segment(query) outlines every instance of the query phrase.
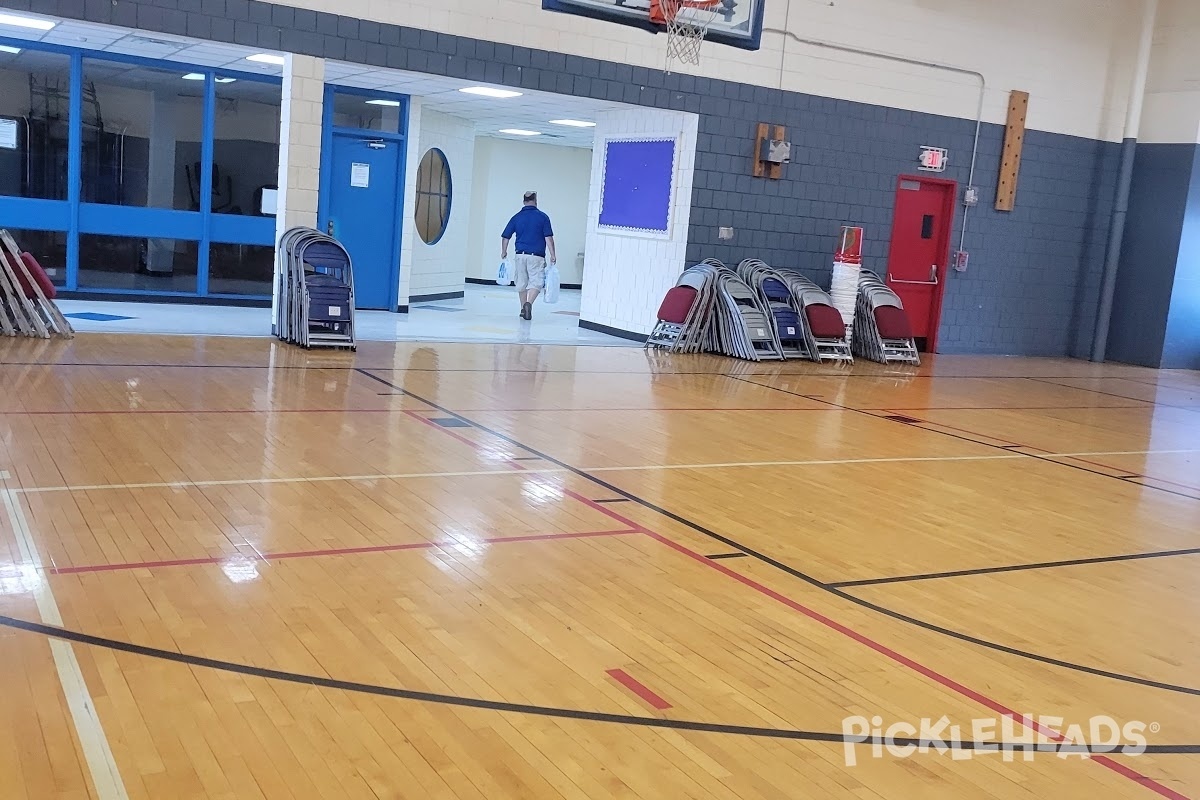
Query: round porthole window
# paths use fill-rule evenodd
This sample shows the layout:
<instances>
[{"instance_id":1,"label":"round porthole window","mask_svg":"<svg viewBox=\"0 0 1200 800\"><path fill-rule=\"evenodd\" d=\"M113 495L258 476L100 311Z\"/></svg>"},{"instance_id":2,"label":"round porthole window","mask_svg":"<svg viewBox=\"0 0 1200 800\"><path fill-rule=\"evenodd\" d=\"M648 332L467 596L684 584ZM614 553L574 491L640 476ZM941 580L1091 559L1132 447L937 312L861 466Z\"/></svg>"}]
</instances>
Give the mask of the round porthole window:
<instances>
[{"instance_id":1,"label":"round porthole window","mask_svg":"<svg viewBox=\"0 0 1200 800\"><path fill-rule=\"evenodd\" d=\"M452 198L452 186L450 169L445 155L440 149L432 148L423 155L418 168L415 207L415 222L417 231L422 241L428 244L436 244L444 234L449 220Z\"/></svg>"}]
</instances>

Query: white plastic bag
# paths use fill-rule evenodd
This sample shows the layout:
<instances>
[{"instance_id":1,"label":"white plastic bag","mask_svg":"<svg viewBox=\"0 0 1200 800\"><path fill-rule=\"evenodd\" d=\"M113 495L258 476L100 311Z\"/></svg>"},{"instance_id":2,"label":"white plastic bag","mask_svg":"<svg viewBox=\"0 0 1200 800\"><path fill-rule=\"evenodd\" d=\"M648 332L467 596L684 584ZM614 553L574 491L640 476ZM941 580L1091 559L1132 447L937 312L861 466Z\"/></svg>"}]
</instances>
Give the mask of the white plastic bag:
<instances>
[{"instance_id":1,"label":"white plastic bag","mask_svg":"<svg viewBox=\"0 0 1200 800\"><path fill-rule=\"evenodd\" d=\"M497 285L504 286L510 285L514 283L514 278L513 271L506 258L499 263L496 281Z\"/></svg>"},{"instance_id":2,"label":"white plastic bag","mask_svg":"<svg viewBox=\"0 0 1200 800\"><path fill-rule=\"evenodd\" d=\"M559 298L560 282L560 275L558 270L556 264L552 263L547 266L545 273L544 302L548 304L556 304Z\"/></svg>"}]
</instances>

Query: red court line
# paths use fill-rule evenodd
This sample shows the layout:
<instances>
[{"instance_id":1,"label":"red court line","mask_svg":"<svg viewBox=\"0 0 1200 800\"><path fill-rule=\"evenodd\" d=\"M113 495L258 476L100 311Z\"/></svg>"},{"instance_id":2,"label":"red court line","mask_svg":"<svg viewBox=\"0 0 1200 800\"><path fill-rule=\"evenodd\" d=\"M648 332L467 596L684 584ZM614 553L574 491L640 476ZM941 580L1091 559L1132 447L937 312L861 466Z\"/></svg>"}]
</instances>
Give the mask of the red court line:
<instances>
[{"instance_id":1,"label":"red court line","mask_svg":"<svg viewBox=\"0 0 1200 800\"><path fill-rule=\"evenodd\" d=\"M312 409L171 409L167 410L139 409L105 410L101 409L85 410L0 410L0 416L138 415L224 414L357 413L399 413L407 410L398 408L316 408ZM826 407L810 408L777 407L763 408L739 407L728 408L708 407L669 407L665 408L645 407L589 408L556 407L552 408L511 408L465 409L461 413L544 412L559 411L582 412L706 412L723 411L738 412L753 411L776 412L840 412L844 409Z\"/></svg>"},{"instance_id":2,"label":"red court line","mask_svg":"<svg viewBox=\"0 0 1200 800\"><path fill-rule=\"evenodd\" d=\"M671 704L634 678L621 668L605 670L608 675L652 707L658 710L664 710L672 708Z\"/></svg>"},{"instance_id":3,"label":"red court line","mask_svg":"<svg viewBox=\"0 0 1200 800\"><path fill-rule=\"evenodd\" d=\"M379 553L423 549L447 548L472 544L459 540L446 540L434 542L417 542L400 544L259 554L255 557L266 561L344 555ZM75 574L179 566L220 564L241 554L232 553L217 557L94 565L71 567L55 567L50 570L51 574ZM641 531L630 530L615 530L523 535L482 539L478 543L489 544L603 537L634 534Z\"/></svg>"},{"instance_id":4,"label":"red court line","mask_svg":"<svg viewBox=\"0 0 1200 800\"><path fill-rule=\"evenodd\" d=\"M1055 742L1067 741L1063 734L1015 711L995 700L853 629L713 560L639 524L571 490L564 490L564 494L689 558L728 577L850 639L961 696L1010 719L1024 727ZM1191 800L1185 796L1151 778L1106 756L1091 755L1092 761L1170 800ZM482 445L456 436L460 440L477 449L483 449ZM446 433L452 432L430 423Z\"/></svg>"},{"instance_id":5,"label":"red court line","mask_svg":"<svg viewBox=\"0 0 1200 800\"><path fill-rule=\"evenodd\" d=\"M287 414L300 413L304 414L323 413L394 413L402 409L393 408L316 408L312 409L180 409L158 410L149 409L129 410L50 410L24 411L0 411L0 415L48 416L53 415L166 415L193 414Z\"/></svg>"}]
</instances>

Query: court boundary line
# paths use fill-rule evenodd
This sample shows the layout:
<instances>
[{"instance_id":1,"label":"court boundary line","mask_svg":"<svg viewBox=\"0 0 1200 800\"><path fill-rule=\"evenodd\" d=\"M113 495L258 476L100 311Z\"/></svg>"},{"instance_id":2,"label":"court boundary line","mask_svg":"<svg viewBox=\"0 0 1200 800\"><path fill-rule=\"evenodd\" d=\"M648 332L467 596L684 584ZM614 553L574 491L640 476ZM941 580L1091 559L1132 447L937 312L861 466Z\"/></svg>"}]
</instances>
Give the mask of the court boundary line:
<instances>
[{"instance_id":1,"label":"court boundary line","mask_svg":"<svg viewBox=\"0 0 1200 800\"><path fill-rule=\"evenodd\" d=\"M81 667L71 644L61 639L52 639L49 643L53 662L86 770L99 800L128 800L128 794L94 700L87 686ZM20 497L9 488L6 480L0 480L0 495L13 532L17 550L23 561L40 572L44 569L44 564L21 504ZM44 624L60 627L64 625L50 582L39 573L33 595L38 614Z\"/></svg>"},{"instance_id":2,"label":"court boundary line","mask_svg":"<svg viewBox=\"0 0 1200 800\"><path fill-rule=\"evenodd\" d=\"M704 375L718 377L731 377L728 372L651 370L635 373L626 370L461 368L449 367L428 368L414 367L346 365L196 364L73 362L12 362L0 361L0 367L12 366L57 367L204 369L324 370L345 371L369 370L389 372L553 374L579 374L620 375L634 374L657 375ZM890 380L1043 380L1127 380L1139 382L1132 378L1114 375L1092 376L1068 375L945 375L896 373L876 374L852 373L844 371L820 372L808 370L801 372L748 372L752 376L772 376ZM439 344L514 344L518 343L470 342L445 342ZM1153 401L1147 401L1120 395L1113 396L1154 405ZM579 345L534 345L541 347L569 347L573 349ZM1067 385L1059 386L1080 391L1095 391ZM1165 388L1189 390L1182 387L1167 384ZM412 344L411 340L401 340L395 344ZM1164 385L1141 382L1145 385L1160 387ZM1028 357L1035 360L1047 360L1040 357ZM1078 360L1065 358L1048 360Z\"/></svg>"},{"instance_id":3,"label":"court boundary line","mask_svg":"<svg viewBox=\"0 0 1200 800\"><path fill-rule=\"evenodd\" d=\"M1170 550L1154 551L1087 558L1009 565L939 572L833 582L826 584L831 587L842 588L859 587L950 578L1086 565L1110 563L1200 554L1200 547Z\"/></svg>"},{"instance_id":4,"label":"court boundary line","mask_svg":"<svg viewBox=\"0 0 1200 800\"><path fill-rule=\"evenodd\" d=\"M630 525L655 540L795 611L932 681L946 689L1010 719L1029 730L1058 742L1070 742L1061 732L1021 715L999 702L825 615L810 608L679 543L608 509L570 490L564 490L564 495L572 497L623 524ZM442 412L465 422L480 430L565 468L592 482L604 483L598 479L517 440L486 427L390 382L362 370L362 373ZM1177 800L1189 800L1185 796L1151 778L1100 754L1091 759L1094 763L1162 796ZM749 554L756 552L748 548L738 547Z\"/></svg>"},{"instance_id":5,"label":"court boundary line","mask_svg":"<svg viewBox=\"0 0 1200 800\"><path fill-rule=\"evenodd\" d=\"M20 494L36 494L85 491L206 488L223 486L287 484L291 483L366 482L382 480L429 479L448 477L475 477L525 474L531 472L551 474L573 471L572 467L541 467L529 469L517 463L523 459L518 457L505 459L514 465L510 469L360 474L352 475L293 476L227 479L188 480L102 484L69 484L23 487L14 487L11 491ZM1016 460L1030 455L1011 452L1007 454L947 456L907 456L847 459L816 459L749 462L716 462L687 464L615 465L577 468L586 472L628 472L776 467L837 466L885 463L923 463ZM1083 456L1188 454L1200 453L1200 449L1129 451L1112 451L1046 454L1047 458L1071 458ZM618 502L631 499L622 497L605 502ZM531 460L546 460L544 456L536 456ZM977 444L983 443L962 439Z\"/></svg>"},{"instance_id":6,"label":"court boundary line","mask_svg":"<svg viewBox=\"0 0 1200 800\"><path fill-rule=\"evenodd\" d=\"M383 686L259 667L188 654L99 636L0 614L0 626L55 639L137 655L194 667L200 667L258 678L329 689L437 704L565 719L709 733L740 735L764 738L870 746L891 744L934 747L939 744L964 750L995 751L997 747L1015 752L1092 753L1094 745L1027 742L984 742L968 740L949 742L929 739L869 737L864 740L840 733L738 725L711 722L631 715L515 703ZM1199 744L1147 744L1145 752L1152 755L1185 755L1200 754Z\"/></svg>"},{"instance_id":7,"label":"court boundary line","mask_svg":"<svg viewBox=\"0 0 1200 800\"><path fill-rule=\"evenodd\" d=\"M986 447L1015 453L1017 447L1034 450L1041 449L1024 444L1012 443L1005 445L997 445L975 439L953 432L954 426L914 418L912 422L897 423L910 427L977 444ZM853 408L812 396L801 395L782 388L739 377L729 376L733 380L757 386L764 389L801 397L888 422L896 422L885 415L873 413L869 410ZM1098 453L1055 454L1053 458L1046 454L1020 453L1024 457L1067 467L1103 477L1130 483L1130 481L1100 472L1081 465L1055 460L1057 458L1068 458L1091 455L1102 455ZM1138 485L1158 491L1193 500L1200 500L1200 497L1162 487L1139 483ZM1008 441L1003 439L960 428L960 432L995 441ZM1134 455L1135 453L1112 452L1107 455ZM1159 480L1150 476L1140 475L1143 480Z\"/></svg>"},{"instance_id":8,"label":"court boundary line","mask_svg":"<svg viewBox=\"0 0 1200 800\"><path fill-rule=\"evenodd\" d=\"M456 548L509 543L519 543L607 537L639 533L635 530L605 530L597 531L563 532L543 534L522 534L511 536L491 537L475 541L445 540L305 551L265 552L255 551L254 560L267 562L348 555L360 555L418 550L451 550ZM179 566L200 566L221 564L240 556L250 558L239 553L228 553L221 556L139 562L124 562L49 568L49 574L62 575L164 568Z\"/></svg>"}]
</instances>

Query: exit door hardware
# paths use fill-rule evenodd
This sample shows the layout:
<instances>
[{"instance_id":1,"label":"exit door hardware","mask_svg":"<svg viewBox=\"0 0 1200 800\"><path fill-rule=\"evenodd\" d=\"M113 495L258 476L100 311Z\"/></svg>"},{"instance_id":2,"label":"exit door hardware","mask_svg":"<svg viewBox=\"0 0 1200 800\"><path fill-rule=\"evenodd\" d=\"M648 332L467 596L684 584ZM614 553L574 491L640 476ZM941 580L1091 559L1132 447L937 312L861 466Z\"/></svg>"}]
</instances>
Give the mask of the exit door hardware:
<instances>
[{"instance_id":1,"label":"exit door hardware","mask_svg":"<svg viewBox=\"0 0 1200 800\"><path fill-rule=\"evenodd\" d=\"M931 265L930 280L926 281L917 281L896 279L889 275L887 276L888 283L912 285L937 285L939 282L937 272L937 264Z\"/></svg>"},{"instance_id":2,"label":"exit door hardware","mask_svg":"<svg viewBox=\"0 0 1200 800\"><path fill-rule=\"evenodd\" d=\"M371 140L366 143L368 148L376 150L381 150L386 149L387 145L385 141L381 139L377 139L375 140Z\"/></svg>"}]
</instances>

